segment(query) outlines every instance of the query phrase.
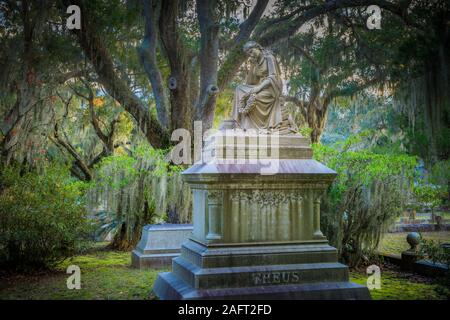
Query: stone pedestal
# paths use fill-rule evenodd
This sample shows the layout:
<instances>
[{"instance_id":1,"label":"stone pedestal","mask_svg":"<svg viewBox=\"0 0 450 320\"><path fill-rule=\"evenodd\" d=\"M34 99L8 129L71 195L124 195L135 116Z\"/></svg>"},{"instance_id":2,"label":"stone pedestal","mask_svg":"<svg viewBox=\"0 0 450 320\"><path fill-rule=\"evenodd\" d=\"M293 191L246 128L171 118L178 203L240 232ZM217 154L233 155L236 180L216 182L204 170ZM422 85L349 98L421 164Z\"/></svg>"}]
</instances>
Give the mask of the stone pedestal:
<instances>
[{"instance_id":1,"label":"stone pedestal","mask_svg":"<svg viewBox=\"0 0 450 320\"><path fill-rule=\"evenodd\" d=\"M401 269L404 270L411 271L413 268L414 263L420 259L421 258L419 254L417 252L406 250L401 253Z\"/></svg>"},{"instance_id":2,"label":"stone pedestal","mask_svg":"<svg viewBox=\"0 0 450 320\"><path fill-rule=\"evenodd\" d=\"M367 288L349 282L348 268L337 261L337 250L330 246L320 230L320 197L335 177L336 173L313 159L309 140L299 135L259 135L235 130L218 132L205 143L203 159L184 172L183 177L191 186L194 196L194 228L192 236L182 245L181 255L172 261L172 272L159 274L154 286L154 292L160 299L371 299Z\"/></svg>"},{"instance_id":3,"label":"stone pedestal","mask_svg":"<svg viewBox=\"0 0 450 320\"><path fill-rule=\"evenodd\" d=\"M161 224L159 225L147 225L143 227L141 238L138 244L131 254L132 266L136 268L159 268L170 267L172 263L172 259L180 255L181 244L186 240L187 240L192 233L193 228L191 224Z\"/></svg>"}]
</instances>

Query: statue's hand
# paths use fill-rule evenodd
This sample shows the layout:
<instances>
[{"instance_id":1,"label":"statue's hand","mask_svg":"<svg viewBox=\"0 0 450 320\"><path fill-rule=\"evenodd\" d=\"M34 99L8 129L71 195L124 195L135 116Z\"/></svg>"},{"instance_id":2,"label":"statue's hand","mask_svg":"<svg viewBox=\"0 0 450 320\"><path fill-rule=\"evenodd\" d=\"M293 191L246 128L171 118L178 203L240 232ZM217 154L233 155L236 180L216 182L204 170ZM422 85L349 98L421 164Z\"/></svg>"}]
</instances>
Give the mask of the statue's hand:
<instances>
[{"instance_id":1,"label":"statue's hand","mask_svg":"<svg viewBox=\"0 0 450 320\"><path fill-rule=\"evenodd\" d=\"M239 113L244 114L248 114L254 106L255 104L255 98L256 100L255 94L251 93L245 97L241 103L241 107L239 109Z\"/></svg>"},{"instance_id":2,"label":"statue's hand","mask_svg":"<svg viewBox=\"0 0 450 320\"><path fill-rule=\"evenodd\" d=\"M245 107L243 108L239 108L239 113L242 114L247 114L248 112Z\"/></svg>"}]
</instances>

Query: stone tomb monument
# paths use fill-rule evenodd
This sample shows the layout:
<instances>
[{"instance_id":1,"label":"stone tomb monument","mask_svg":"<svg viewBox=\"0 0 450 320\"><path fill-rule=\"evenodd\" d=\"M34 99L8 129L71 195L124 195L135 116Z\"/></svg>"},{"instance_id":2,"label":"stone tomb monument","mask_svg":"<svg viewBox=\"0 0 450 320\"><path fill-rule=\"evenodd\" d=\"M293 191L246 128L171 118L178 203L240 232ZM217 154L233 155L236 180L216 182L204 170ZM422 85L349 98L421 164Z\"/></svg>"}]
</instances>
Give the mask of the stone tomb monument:
<instances>
[{"instance_id":1,"label":"stone tomb monument","mask_svg":"<svg viewBox=\"0 0 450 320\"><path fill-rule=\"evenodd\" d=\"M183 177L190 185L194 195L193 212L194 227L192 235L182 246L181 255L172 261L172 272L160 273L154 285L153 292L161 299L371 299L366 287L349 282L348 268L337 261L337 250L330 246L320 230L320 197L336 176L335 172L313 159L309 139L295 133L296 129L285 114L281 100L279 69L272 54L255 43L251 42L244 46L244 51L250 56L251 66L247 82L236 89L233 118L223 123L219 132L213 135L205 142L202 159L183 172Z\"/></svg>"},{"instance_id":2,"label":"stone tomb monument","mask_svg":"<svg viewBox=\"0 0 450 320\"><path fill-rule=\"evenodd\" d=\"M143 227L141 239L131 254L131 263L133 267L141 269L144 268L157 268L170 267L173 258L177 257L180 253L181 244L189 237L192 232L193 228L191 224L161 224L159 225L147 225Z\"/></svg>"}]
</instances>

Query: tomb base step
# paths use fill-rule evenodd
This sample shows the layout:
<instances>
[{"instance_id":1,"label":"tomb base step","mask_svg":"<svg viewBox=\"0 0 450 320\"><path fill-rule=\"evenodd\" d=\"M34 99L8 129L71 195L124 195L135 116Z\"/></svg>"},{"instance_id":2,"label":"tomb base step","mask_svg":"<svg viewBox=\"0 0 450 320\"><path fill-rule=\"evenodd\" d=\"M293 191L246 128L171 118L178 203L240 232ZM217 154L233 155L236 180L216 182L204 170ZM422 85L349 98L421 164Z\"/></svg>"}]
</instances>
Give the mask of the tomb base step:
<instances>
[{"instance_id":1,"label":"tomb base step","mask_svg":"<svg viewBox=\"0 0 450 320\"><path fill-rule=\"evenodd\" d=\"M230 300L264 300L269 299L296 300L367 300L371 299L368 288L351 282L328 282L308 284L249 287L196 290L177 277L174 273L167 272L159 274L154 286L154 292L160 299L167 300L194 300L198 299L205 300L211 299Z\"/></svg>"},{"instance_id":2,"label":"tomb base step","mask_svg":"<svg viewBox=\"0 0 450 320\"><path fill-rule=\"evenodd\" d=\"M144 254L134 249L131 254L131 265L135 268L141 269L160 268L170 268L172 264L172 260L180 255L180 253L171 253L149 254Z\"/></svg>"},{"instance_id":3,"label":"tomb base step","mask_svg":"<svg viewBox=\"0 0 450 320\"><path fill-rule=\"evenodd\" d=\"M274 244L257 243L253 244L249 243L240 245L217 245L213 244L207 246L191 239L189 239L182 244L181 251L182 257L201 268L211 268L253 266L311 263L337 262L338 258L337 251L334 247L330 246L326 240L294 243L289 242Z\"/></svg>"},{"instance_id":4,"label":"tomb base step","mask_svg":"<svg viewBox=\"0 0 450 320\"><path fill-rule=\"evenodd\" d=\"M271 265L238 267L224 268L213 268L203 269L196 266L181 257L178 257L173 260L172 271L175 275L194 288L198 289L229 288L268 285L294 284L324 282L343 282L348 281L348 267L338 262L326 263L298 264Z\"/></svg>"},{"instance_id":5,"label":"tomb base step","mask_svg":"<svg viewBox=\"0 0 450 320\"><path fill-rule=\"evenodd\" d=\"M370 294L366 287L349 282L348 267L337 261L336 249L330 246L326 242L287 244L245 244L241 246L221 245L205 245L190 239L183 244L181 255L173 260L171 273L161 273L156 280L153 290L160 299L370 299Z\"/></svg>"}]
</instances>

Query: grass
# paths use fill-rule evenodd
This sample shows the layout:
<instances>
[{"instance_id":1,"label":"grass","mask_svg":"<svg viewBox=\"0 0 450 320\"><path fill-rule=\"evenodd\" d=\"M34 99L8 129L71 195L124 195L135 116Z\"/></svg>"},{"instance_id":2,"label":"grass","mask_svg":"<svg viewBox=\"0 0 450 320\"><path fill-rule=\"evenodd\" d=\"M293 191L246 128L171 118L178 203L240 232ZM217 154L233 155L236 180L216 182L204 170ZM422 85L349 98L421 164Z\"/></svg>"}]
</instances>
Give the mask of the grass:
<instances>
[{"instance_id":1,"label":"grass","mask_svg":"<svg viewBox=\"0 0 450 320\"><path fill-rule=\"evenodd\" d=\"M381 271L381 282L380 289L369 290L373 300L444 300L448 297L442 293L442 287L433 283L428 279L408 273L404 273L393 271ZM362 285L366 285L368 275L360 271L351 271L350 274L351 281Z\"/></svg>"},{"instance_id":2,"label":"grass","mask_svg":"<svg viewBox=\"0 0 450 320\"><path fill-rule=\"evenodd\" d=\"M399 254L403 251L407 250L410 246L406 241L406 239L408 232L402 232L400 233L386 233L383 238L381 242L378 250L382 253ZM437 241L444 242L450 242L450 231L442 231L438 232L422 232L421 234L424 239Z\"/></svg>"},{"instance_id":3,"label":"grass","mask_svg":"<svg viewBox=\"0 0 450 320\"><path fill-rule=\"evenodd\" d=\"M83 255L76 256L63 262L55 272L31 276L14 276L1 281L0 290L0 299L69 299L134 300L149 299L151 288L160 270L139 270L130 267L131 261L130 252L110 251L103 248L98 248L93 251ZM81 290L71 290L67 289L66 281L69 276L66 272L68 265L79 265L81 272Z\"/></svg>"},{"instance_id":4,"label":"grass","mask_svg":"<svg viewBox=\"0 0 450 320\"><path fill-rule=\"evenodd\" d=\"M103 247L97 247L95 250L69 259L62 263L55 272L29 276L12 276L1 280L0 285L0 299L98 299L102 300L106 299L121 300L135 299L139 300L150 299L150 292L157 275L161 270L138 270L130 267L131 261L130 253L107 250ZM393 271L383 271L381 277L381 290L372 290L371 293L374 300L387 299L445 299L439 294L435 284ZM68 290L66 284L66 280L69 275L65 272L68 266L73 264L80 266L81 274L81 290ZM367 276L363 271L352 271L350 275L352 281L362 284L366 284Z\"/></svg>"}]
</instances>

